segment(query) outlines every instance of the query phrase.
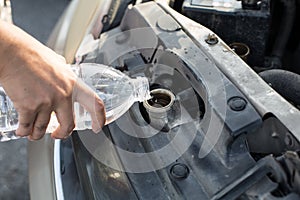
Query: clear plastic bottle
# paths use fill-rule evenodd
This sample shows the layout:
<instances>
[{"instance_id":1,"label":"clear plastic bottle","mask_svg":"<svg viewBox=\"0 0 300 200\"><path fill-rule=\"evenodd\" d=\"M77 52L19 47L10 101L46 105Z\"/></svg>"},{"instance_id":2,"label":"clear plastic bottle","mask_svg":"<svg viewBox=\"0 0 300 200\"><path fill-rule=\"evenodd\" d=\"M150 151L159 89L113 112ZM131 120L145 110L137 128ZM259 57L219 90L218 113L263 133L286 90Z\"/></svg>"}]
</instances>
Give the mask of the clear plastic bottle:
<instances>
[{"instance_id":1,"label":"clear plastic bottle","mask_svg":"<svg viewBox=\"0 0 300 200\"><path fill-rule=\"evenodd\" d=\"M84 63L77 65L71 65L72 69L79 78L94 90L103 101L106 109L106 124L111 123L122 115L131 107L134 102L139 101L141 102L151 98L148 79L145 77L130 78L125 74L111 67L99 64L91 63ZM0 85L0 142L5 141L20 138L14 134L18 126L18 115L13 106L13 103L5 93L4 89ZM89 113L77 103L75 103L74 108L76 123L76 130L91 129L91 118ZM54 131L58 125L58 123L55 114L53 114L47 128L46 133L50 133Z\"/></svg>"}]
</instances>

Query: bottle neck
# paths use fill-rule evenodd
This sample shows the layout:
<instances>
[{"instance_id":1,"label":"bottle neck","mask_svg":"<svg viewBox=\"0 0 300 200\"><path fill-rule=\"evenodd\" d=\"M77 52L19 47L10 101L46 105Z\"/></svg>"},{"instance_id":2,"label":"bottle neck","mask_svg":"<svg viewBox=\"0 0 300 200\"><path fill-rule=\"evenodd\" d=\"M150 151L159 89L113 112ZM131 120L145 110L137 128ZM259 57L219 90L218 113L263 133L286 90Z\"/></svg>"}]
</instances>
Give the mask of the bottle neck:
<instances>
[{"instance_id":1,"label":"bottle neck","mask_svg":"<svg viewBox=\"0 0 300 200\"><path fill-rule=\"evenodd\" d=\"M149 83L148 79L145 77L138 77L134 79L131 79L131 83L133 84L134 94L134 98L138 101L142 102L151 98L150 92Z\"/></svg>"},{"instance_id":2,"label":"bottle neck","mask_svg":"<svg viewBox=\"0 0 300 200\"><path fill-rule=\"evenodd\" d=\"M134 93L133 94L135 101L139 101L142 102L151 98L150 91L149 82L147 78L145 77L138 77L130 79L130 83L132 84ZM74 65L70 65L72 70L79 78L83 78L81 65L75 64ZM97 68L99 68L100 64L98 64ZM103 67L105 65L101 65L103 69ZM106 65L105 68L108 68Z\"/></svg>"}]
</instances>

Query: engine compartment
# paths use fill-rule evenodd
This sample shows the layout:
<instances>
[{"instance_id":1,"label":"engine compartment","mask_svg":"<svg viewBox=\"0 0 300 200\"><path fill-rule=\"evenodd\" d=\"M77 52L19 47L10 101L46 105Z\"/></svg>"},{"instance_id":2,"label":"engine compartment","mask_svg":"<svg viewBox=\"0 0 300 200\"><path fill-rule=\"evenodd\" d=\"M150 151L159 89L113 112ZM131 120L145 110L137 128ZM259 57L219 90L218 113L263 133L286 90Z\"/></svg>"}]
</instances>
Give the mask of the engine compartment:
<instances>
[{"instance_id":1,"label":"engine compartment","mask_svg":"<svg viewBox=\"0 0 300 200\"><path fill-rule=\"evenodd\" d=\"M127 113L113 123L105 127L102 133L96 135L88 131L74 133L71 140L62 145L73 149L78 178L82 189L79 194L88 199L296 199L300 198L299 159L298 155L300 134L299 127L300 112L265 83L220 37L210 30L180 14L162 1L138 4L127 9L120 25L102 34L97 43L97 47L83 56L81 62L93 62L113 66L132 77L143 76L147 77L150 83L153 99L147 102L135 103ZM64 178L63 183L65 192L70 190L70 179Z\"/></svg>"}]
</instances>

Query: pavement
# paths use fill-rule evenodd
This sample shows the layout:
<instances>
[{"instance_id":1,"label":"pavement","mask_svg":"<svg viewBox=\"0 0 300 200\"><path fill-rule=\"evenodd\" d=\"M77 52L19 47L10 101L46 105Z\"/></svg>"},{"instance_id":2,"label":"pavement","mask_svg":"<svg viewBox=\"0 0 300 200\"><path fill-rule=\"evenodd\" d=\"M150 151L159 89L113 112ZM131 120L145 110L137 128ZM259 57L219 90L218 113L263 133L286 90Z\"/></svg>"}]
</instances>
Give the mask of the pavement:
<instances>
[{"instance_id":1,"label":"pavement","mask_svg":"<svg viewBox=\"0 0 300 200\"><path fill-rule=\"evenodd\" d=\"M27 139L18 139L18 140L0 143L0 200L4 199L13 200L25 200L30 199L29 194L28 176L27 153ZM68 0L11 0L13 20L14 24L18 26L30 34L44 44L45 44L55 24L70 1Z\"/></svg>"}]
</instances>

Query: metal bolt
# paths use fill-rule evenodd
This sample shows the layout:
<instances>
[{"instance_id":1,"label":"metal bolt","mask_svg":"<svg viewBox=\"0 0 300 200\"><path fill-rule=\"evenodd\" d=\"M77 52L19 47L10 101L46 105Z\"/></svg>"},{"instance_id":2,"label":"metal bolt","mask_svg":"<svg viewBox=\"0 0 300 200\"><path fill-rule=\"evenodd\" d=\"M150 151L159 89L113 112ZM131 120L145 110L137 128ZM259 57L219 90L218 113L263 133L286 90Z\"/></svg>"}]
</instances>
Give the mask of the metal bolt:
<instances>
[{"instance_id":1,"label":"metal bolt","mask_svg":"<svg viewBox=\"0 0 300 200\"><path fill-rule=\"evenodd\" d=\"M206 43L208 43L210 45L214 45L218 43L218 39L216 35L214 34L209 34L207 37L207 39L205 39Z\"/></svg>"},{"instance_id":2,"label":"metal bolt","mask_svg":"<svg viewBox=\"0 0 300 200\"><path fill-rule=\"evenodd\" d=\"M241 111L245 109L247 104L246 100L241 97L234 97L230 99L229 98L228 104L230 108L234 111Z\"/></svg>"},{"instance_id":3,"label":"metal bolt","mask_svg":"<svg viewBox=\"0 0 300 200\"><path fill-rule=\"evenodd\" d=\"M175 164L171 167L170 172L170 173L173 178L181 180L187 178L189 174L189 169L186 165L181 163L176 163L178 164Z\"/></svg>"}]
</instances>

